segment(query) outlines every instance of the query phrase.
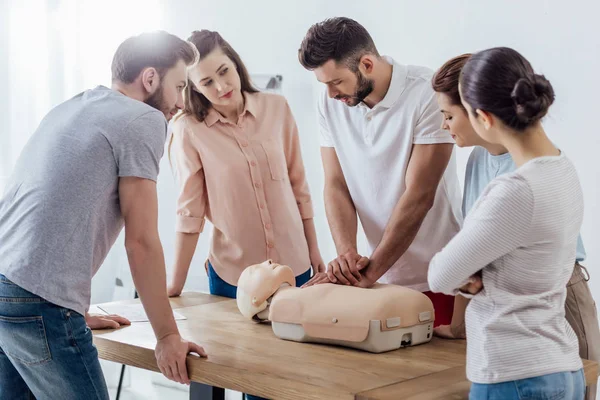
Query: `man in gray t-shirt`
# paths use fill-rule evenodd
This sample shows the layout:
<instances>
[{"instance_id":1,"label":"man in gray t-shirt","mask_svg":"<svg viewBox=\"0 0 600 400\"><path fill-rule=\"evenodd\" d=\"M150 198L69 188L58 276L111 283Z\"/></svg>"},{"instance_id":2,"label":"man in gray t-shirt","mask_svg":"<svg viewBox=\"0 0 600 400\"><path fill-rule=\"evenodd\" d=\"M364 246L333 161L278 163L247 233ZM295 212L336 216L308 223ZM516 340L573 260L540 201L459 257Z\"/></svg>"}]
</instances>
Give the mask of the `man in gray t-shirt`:
<instances>
[{"instance_id":1,"label":"man in gray t-shirt","mask_svg":"<svg viewBox=\"0 0 600 400\"><path fill-rule=\"evenodd\" d=\"M156 182L166 137L167 120L183 107L182 92L187 82L186 67L195 61L197 55L191 45L163 31L129 38L118 48L113 61L113 88L100 87L84 92L57 106L46 115L22 152L0 203L0 398L33 395L38 398L109 398L89 329L113 328L130 322L120 317L89 315L91 281L124 226L126 231L126 245L134 281L157 337L156 357L160 368L167 377L182 383L190 383L184 361L189 350L204 355L202 348L181 338L172 315L166 292L164 257L157 230L157 205Z\"/></svg>"}]
</instances>

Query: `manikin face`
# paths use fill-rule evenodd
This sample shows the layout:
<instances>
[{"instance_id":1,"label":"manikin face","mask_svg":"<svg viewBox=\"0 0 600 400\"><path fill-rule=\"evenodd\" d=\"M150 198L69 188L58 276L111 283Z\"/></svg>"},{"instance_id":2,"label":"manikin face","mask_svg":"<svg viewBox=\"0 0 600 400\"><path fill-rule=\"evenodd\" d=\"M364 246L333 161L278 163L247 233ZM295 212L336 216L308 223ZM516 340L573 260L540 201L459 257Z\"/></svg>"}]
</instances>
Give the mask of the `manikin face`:
<instances>
[{"instance_id":1,"label":"manikin face","mask_svg":"<svg viewBox=\"0 0 600 400\"><path fill-rule=\"evenodd\" d=\"M247 318L252 319L255 315L264 310L268 307L268 299L283 285L295 286L295 277L293 272L290 267L274 263L270 259L265 262L247 267L242 273L238 281L237 298L237 303L241 313Z\"/></svg>"}]
</instances>

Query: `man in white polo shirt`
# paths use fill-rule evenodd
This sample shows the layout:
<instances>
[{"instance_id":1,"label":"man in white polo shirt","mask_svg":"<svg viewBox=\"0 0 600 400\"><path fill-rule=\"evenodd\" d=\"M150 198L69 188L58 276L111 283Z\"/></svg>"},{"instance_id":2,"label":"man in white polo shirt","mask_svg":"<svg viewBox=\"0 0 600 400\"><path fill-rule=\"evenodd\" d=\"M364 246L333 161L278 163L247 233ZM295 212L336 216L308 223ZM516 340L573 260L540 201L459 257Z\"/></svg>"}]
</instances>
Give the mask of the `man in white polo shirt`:
<instances>
[{"instance_id":1,"label":"man in white polo shirt","mask_svg":"<svg viewBox=\"0 0 600 400\"><path fill-rule=\"evenodd\" d=\"M424 292L432 299L436 312L436 325L450 323L454 297L430 293L427 283L427 271L430 260L459 231L461 222L461 198L453 152L453 140L449 133L441 129L442 119L431 84L432 71L423 67L401 65L390 58L380 56L367 30L357 22L348 18L333 18L311 26L299 49L299 60L306 69L314 71L318 80L328 87L318 103L322 158L325 172L325 204L329 224L339 257L329 263L327 275L316 275L309 284L328 282L368 287L377 281L405 286ZM357 215L361 221L371 252L369 258L357 254Z\"/></svg>"}]
</instances>

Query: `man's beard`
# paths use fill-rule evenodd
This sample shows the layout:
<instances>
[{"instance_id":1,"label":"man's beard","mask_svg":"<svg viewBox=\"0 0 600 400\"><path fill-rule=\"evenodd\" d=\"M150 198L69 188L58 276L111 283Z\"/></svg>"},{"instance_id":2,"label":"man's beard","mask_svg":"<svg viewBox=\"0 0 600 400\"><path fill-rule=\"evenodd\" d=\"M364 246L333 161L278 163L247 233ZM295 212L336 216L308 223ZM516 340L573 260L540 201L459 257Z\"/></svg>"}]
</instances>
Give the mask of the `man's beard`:
<instances>
[{"instance_id":1,"label":"man's beard","mask_svg":"<svg viewBox=\"0 0 600 400\"><path fill-rule=\"evenodd\" d=\"M172 114L175 110L171 109L164 98L163 93L163 88L162 83L157 90L144 101L145 103L158 110L162 112L168 120L170 119Z\"/></svg>"},{"instance_id":2,"label":"man's beard","mask_svg":"<svg viewBox=\"0 0 600 400\"><path fill-rule=\"evenodd\" d=\"M368 79L364 77L360 71L356 71L357 81L357 87L353 96L341 95L335 96L338 100L342 98L347 98L346 105L353 107L364 101L365 98L371 94L374 88L374 84L373 80Z\"/></svg>"}]
</instances>

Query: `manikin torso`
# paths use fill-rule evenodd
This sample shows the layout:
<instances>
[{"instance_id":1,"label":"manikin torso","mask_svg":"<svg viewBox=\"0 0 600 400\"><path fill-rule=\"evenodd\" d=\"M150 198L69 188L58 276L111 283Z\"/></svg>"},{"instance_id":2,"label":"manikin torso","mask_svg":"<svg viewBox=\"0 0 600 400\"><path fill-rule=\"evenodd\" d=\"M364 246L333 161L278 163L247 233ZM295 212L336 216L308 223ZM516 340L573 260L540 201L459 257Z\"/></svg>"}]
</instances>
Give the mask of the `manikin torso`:
<instances>
[{"instance_id":1,"label":"manikin torso","mask_svg":"<svg viewBox=\"0 0 600 400\"><path fill-rule=\"evenodd\" d=\"M355 348L377 353L393 350L401 347L428 342L432 336L433 330L434 312L432 304L428 297L418 291L394 285L376 284L369 289L331 284L320 284L301 289L295 287L295 278L291 269L287 266L274 263L269 260L260 264L252 265L244 270L238 282L237 302L239 310L246 318L261 322L270 321L275 335L286 340L332 344Z\"/></svg>"}]
</instances>

